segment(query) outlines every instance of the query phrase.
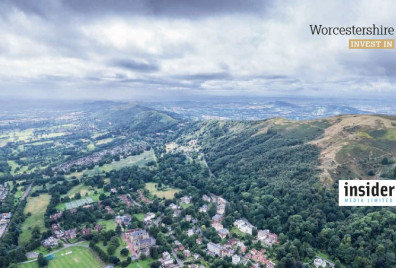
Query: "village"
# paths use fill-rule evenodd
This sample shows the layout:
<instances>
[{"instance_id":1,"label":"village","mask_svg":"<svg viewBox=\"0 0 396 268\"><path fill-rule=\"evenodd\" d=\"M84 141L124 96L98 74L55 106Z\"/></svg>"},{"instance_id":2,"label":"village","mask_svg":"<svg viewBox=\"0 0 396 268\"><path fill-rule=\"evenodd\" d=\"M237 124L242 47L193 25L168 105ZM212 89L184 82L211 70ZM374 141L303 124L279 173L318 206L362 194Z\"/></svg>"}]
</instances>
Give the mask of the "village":
<instances>
[{"instance_id":1,"label":"village","mask_svg":"<svg viewBox=\"0 0 396 268\"><path fill-rule=\"evenodd\" d=\"M151 255L151 248L158 246L155 238L151 234L154 226L166 230L168 242L170 242L171 248L161 253L157 259L163 268L189 267L194 268L205 267L205 263L212 260L228 258L233 265L242 265L246 267L262 267L271 268L275 267L275 263L266 256L267 249L278 243L278 236L269 230L259 230L246 219L237 219L232 224L241 235L232 235L229 229L223 227L222 223L226 212L227 200L214 194L204 195L202 197L203 204L196 212L194 217L186 212L194 209L191 196L182 196L175 202L168 204L165 213L146 212L141 220L142 228L130 228L135 218L131 215L125 214L115 215L114 209L107 205L102 208L107 215L113 215L115 223L121 231L121 237L129 252L132 261ZM99 234L105 227L98 223L92 228L87 227L64 230L58 222L64 213L60 211L50 216L52 235L42 241L42 246L48 249L59 247L60 242L67 243L75 242L78 237L83 238L95 233ZM138 190L139 201L133 200L130 194L117 196L127 207L134 205L150 205L153 201L144 196L143 192ZM202 226L201 216L208 217L210 206L215 206L215 215L211 217L210 226ZM254 242L262 245L259 249L246 245L244 234L252 237ZM219 238L214 239L205 235L209 230L213 230ZM182 243L184 237L188 238L191 243ZM117 194L117 189L110 189L113 195ZM71 208L70 213L76 213L76 208ZM184 231L180 232L180 226L186 227ZM81 207L86 209L92 206L88 205ZM172 217L172 224L167 223Z\"/></svg>"}]
</instances>

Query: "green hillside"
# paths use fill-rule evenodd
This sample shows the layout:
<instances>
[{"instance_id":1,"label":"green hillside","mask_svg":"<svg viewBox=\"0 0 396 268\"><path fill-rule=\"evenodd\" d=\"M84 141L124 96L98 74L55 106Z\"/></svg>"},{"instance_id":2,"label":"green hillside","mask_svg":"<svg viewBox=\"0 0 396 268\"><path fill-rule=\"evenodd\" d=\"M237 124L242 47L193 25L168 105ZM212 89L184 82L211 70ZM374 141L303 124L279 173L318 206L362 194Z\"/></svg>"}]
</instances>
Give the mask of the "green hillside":
<instances>
[{"instance_id":1,"label":"green hillside","mask_svg":"<svg viewBox=\"0 0 396 268\"><path fill-rule=\"evenodd\" d=\"M187 144L196 139L211 171L214 175L204 186L208 191L222 196L230 201L231 221L244 216L260 229L269 229L281 234L282 244L276 253L281 267L299 260L309 260L317 250L326 252L349 267L390 267L396 264L395 256L378 252L381 248L385 252L395 252L396 240L389 239L396 236L396 210L392 208L368 208L338 207L337 183L338 179L357 179L382 177L388 179L394 178L395 174L396 141L394 137L396 123L396 118L373 116L343 116L319 120L295 122L281 119L247 122L225 121L209 121L196 123L187 130L185 136L178 141L182 144Z\"/></svg>"}]
</instances>

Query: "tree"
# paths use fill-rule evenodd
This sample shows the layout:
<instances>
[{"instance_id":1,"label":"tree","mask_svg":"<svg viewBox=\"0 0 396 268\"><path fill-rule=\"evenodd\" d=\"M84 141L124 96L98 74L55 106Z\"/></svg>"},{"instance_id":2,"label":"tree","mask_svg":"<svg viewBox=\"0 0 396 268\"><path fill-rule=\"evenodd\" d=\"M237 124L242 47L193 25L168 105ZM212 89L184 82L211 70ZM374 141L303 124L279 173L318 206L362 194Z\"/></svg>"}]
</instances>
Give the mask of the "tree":
<instances>
[{"instance_id":1,"label":"tree","mask_svg":"<svg viewBox=\"0 0 396 268\"><path fill-rule=\"evenodd\" d=\"M115 246L111 244L112 245L109 245L107 249L107 253L110 255L113 255L115 253L116 249L116 247Z\"/></svg>"},{"instance_id":2,"label":"tree","mask_svg":"<svg viewBox=\"0 0 396 268\"><path fill-rule=\"evenodd\" d=\"M79 191L78 193L76 193L74 198L77 199L81 199L81 195Z\"/></svg>"},{"instance_id":3,"label":"tree","mask_svg":"<svg viewBox=\"0 0 396 268\"><path fill-rule=\"evenodd\" d=\"M123 248L120 252L120 254L124 256L128 256L129 252L130 251L126 248Z\"/></svg>"},{"instance_id":4,"label":"tree","mask_svg":"<svg viewBox=\"0 0 396 268\"><path fill-rule=\"evenodd\" d=\"M47 266L48 262L44 257L42 253L41 252L38 256L37 262L38 262L39 267L43 267Z\"/></svg>"}]
</instances>

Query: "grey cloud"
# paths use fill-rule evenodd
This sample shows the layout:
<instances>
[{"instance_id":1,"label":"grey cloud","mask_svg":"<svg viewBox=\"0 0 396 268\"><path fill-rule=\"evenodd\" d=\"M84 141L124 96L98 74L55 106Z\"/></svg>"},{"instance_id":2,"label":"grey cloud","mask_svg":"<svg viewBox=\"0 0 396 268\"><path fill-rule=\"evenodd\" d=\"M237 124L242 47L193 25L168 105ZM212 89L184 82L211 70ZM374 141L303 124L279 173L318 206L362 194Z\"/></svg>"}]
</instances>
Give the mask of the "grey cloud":
<instances>
[{"instance_id":1,"label":"grey cloud","mask_svg":"<svg viewBox=\"0 0 396 268\"><path fill-rule=\"evenodd\" d=\"M117 67L132 71L139 72L154 72L159 70L160 69L158 65L154 63L149 63L141 61L138 61L126 59L118 59L110 61L111 65Z\"/></svg>"},{"instance_id":2,"label":"grey cloud","mask_svg":"<svg viewBox=\"0 0 396 268\"><path fill-rule=\"evenodd\" d=\"M143 16L182 17L186 18L208 16L220 14L245 13L258 13L264 11L269 5L267 1L255 0L196 0L120 0L116 1L112 0L42 0L37 0L33 1L27 0L4 0L3 7L12 6L28 13L32 13L44 17L50 17L58 15L64 12L70 12L85 16L101 14L123 14Z\"/></svg>"},{"instance_id":3,"label":"grey cloud","mask_svg":"<svg viewBox=\"0 0 396 268\"><path fill-rule=\"evenodd\" d=\"M203 81L214 80L231 79L231 77L229 73L225 72L220 72L216 73L203 73L187 75L180 75L174 76L174 78L186 80L196 80Z\"/></svg>"}]
</instances>

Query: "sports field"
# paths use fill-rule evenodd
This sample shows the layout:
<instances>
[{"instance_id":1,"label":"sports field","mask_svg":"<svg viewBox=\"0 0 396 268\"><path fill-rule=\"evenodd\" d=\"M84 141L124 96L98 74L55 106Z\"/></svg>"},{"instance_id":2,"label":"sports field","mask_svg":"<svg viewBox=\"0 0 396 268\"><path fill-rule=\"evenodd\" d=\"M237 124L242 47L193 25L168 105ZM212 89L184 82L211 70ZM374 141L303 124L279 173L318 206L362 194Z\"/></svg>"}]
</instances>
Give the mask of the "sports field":
<instances>
[{"instance_id":1,"label":"sports field","mask_svg":"<svg viewBox=\"0 0 396 268\"><path fill-rule=\"evenodd\" d=\"M48 268L92 268L103 267L102 265L96 258L93 254L90 249L82 246L73 246L60 251L54 254L54 259L50 260L49 263ZM19 264L18 267L21 268L38 268L37 260L31 263Z\"/></svg>"},{"instance_id":2,"label":"sports field","mask_svg":"<svg viewBox=\"0 0 396 268\"><path fill-rule=\"evenodd\" d=\"M26 244L30 240L31 236L31 229L36 226L40 227L40 232L45 231L44 220L44 216L47 207L50 201L51 196L47 194L42 194L36 197L29 197L24 212L26 214L30 212L32 215L27 218L22 225L22 232L19 237L19 243Z\"/></svg>"},{"instance_id":3,"label":"sports field","mask_svg":"<svg viewBox=\"0 0 396 268\"><path fill-rule=\"evenodd\" d=\"M65 202L66 209L71 209L79 207L84 205L93 203L93 201L91 197L87 197L87 198L77 200L66 203Z\"/></svg>"}]
</instances>

